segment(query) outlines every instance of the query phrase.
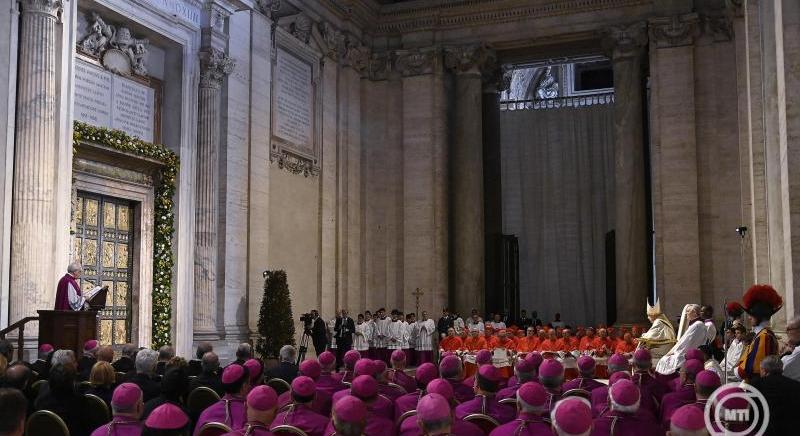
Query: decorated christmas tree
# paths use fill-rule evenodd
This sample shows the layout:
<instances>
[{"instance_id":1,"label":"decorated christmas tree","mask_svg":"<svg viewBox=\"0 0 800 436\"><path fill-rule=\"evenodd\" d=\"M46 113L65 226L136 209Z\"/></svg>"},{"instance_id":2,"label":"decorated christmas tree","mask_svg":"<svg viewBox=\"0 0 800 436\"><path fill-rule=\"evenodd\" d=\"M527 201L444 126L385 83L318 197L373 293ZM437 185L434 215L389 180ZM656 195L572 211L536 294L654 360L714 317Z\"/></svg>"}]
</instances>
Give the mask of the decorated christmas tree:
<instances>
[{"instance_id":1,"label":"decorated christmas tree","mask_svg":"<svg viewBox=\"0 0 800 436\"><path fill-rule=\"evenodd\" d=\"M263 359L278 359L280 348L285 345L295 345L295 331L289 290L286 273L282 270L276 271L267 271L264 287L264 293L260 310L258 325L259 338L257 342L256 349Z\"/></svg>"}]
</instances>

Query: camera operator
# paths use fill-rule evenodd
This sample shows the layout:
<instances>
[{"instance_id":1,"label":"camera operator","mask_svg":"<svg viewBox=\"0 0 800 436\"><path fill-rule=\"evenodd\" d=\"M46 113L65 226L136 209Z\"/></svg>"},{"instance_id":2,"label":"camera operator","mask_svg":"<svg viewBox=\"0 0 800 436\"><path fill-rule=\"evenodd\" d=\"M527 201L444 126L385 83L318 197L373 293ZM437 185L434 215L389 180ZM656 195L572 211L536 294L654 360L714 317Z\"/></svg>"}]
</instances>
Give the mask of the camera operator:
<instances>
[{"instance_id":1,"label":"camera operator","mask_svg":"<svg viewBox=\"0 0 800 436\"><path fill-rule=\"evenodd\" d=\"M347 310L343 309L341 311L341 316L337 318L334 329L337 346L337 372L341 365L344 354L352 348L352 338L355 331L355 324L352 318L349 318Z\"/></svg>"},{"instance_id":2,"label":"camera operator","mask_svg":"<svg viewBox=\"0 0 800 436\"><path fill-rule=\"evenodd\" d=\"M327 349L327 330L325 321L322 320L317 310L313 310L310 312L311 316L311 325L309 331L306 332L311 336L316 355L318 356Z\"/></svg>"}]
</instances>

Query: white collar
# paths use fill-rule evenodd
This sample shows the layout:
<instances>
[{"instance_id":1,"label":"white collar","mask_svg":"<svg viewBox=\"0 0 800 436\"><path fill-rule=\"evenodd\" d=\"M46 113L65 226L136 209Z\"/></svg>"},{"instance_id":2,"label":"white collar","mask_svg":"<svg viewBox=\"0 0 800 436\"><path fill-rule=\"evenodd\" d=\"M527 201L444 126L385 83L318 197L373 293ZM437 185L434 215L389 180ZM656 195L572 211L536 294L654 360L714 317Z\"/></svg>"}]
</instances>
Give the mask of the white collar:
<instances>
[{"instance_id":1,"label":"white collar","mask_svg":"<svg viewBox=\"0 0 800 436\"><path fill-rule=\"evenodd\" d=\"M763 321L753 328L753 331L756 335L761 332L760 331L769 326L770 321L768 320L764 320L766 321Z\"/></svg>"}]
</instances>

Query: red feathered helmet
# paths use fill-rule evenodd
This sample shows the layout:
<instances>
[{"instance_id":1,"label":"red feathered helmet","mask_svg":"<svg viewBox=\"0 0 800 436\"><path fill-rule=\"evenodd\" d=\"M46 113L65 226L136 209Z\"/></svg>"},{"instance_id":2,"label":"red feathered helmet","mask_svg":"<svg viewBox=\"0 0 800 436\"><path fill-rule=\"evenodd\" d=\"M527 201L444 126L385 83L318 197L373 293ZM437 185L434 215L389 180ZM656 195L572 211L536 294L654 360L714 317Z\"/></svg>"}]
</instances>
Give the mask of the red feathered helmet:
<instances>
[{"instance_id":1,"label":"red feathered helmet","mask_svg":"<svg viewBox=\"0 0 800 436\"><path fill-rule=\"evenodd\" d=\"M730 302L726 305L726 311L729 317L736 318L742 314L744 310L742 306L739 302L734 301Z\"/></svg>"},{"instance_id":2,"label":"red feathered helmet","mask_svg":"<svg viewBox=\"0 0 800 436\"><path fill-rule=\"evenodd\" d=\"M768 285L756 284L751 287L745 294L742 299L744 311L753 316L760 319L769 318L781 308L783 303L782 299L772 286Z\"/></svg>"}]
</instances>

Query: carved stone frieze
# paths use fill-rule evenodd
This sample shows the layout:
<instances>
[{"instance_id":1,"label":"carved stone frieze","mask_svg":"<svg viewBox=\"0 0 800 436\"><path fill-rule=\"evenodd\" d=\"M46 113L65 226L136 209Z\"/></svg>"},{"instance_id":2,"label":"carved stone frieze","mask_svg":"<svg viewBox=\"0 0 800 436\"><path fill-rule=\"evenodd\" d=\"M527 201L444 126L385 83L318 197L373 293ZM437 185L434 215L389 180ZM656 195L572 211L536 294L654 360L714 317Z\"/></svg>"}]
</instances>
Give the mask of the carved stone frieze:
<instances>
[{"instance_id":1,"label":"carved stone frieze","mask_svg":"<svg viewBox=\"0 0 800 436\"><path fill-rule=\"evenodd\" d=\"M306 44L308 44L312 33L313 22L309 16L302 12L295 16L294 20L289 25L289 32L296 38Z\"/></svg>"},{"instance_id":2,"label":"carved stone frieze","mask_svg":"<svg viewBox=\"0 0 800 436\"><path fill-rule=\"evenodd\" d=\"M99 59L105 68L120 75L132 75L147 76L148 72L146 62L149 44L149 40L145 38L135 38L128 27L122 26L118 27L107 23L98 13L92 11L88 33L76 46L79 51L92 57Z\"/></svg>"},{"instance_id":3,"label":"carved stone frieze","mask_svg":"<svg viewBox=\"0 0 800 436\"><path fill-rule=\"evenodd\" d=\"M699 34L700 29L699 22L699 16L694 12L689 14L655 18L650 20L649 25L649 31L650 37L656 47L661 48L684 46L693 44L695 39Z\"/></svg>"},{"instance_id":4,"label":"carved stone frieze","mask_svg":"<svg viewBox=\"0 0 800 436\"><path fill-rule=\"evenodd\" d=\"M391 57L389 53L385 52L372 53L369 60L368 78L375 81L388 79L392 70L391 63Z\"/></svg>"},{"instance_id":5,"label":"carved stone frieze","mask_svg":"<svg viewBox=\"0 0 800 436\"><path fill-rule=\"evenodd\" d=\"M200 52L201 67L200 88L219 88L226 76L232 72L235 67L235 60L229 57L221 50L211 48Z\"/></svg>"},{"instance_id":6,"label":"carved stone frieze","mask_svg":"<svg viewBox=\"0 0 800 436\"><path fill-rule=\"evenodd\" d=\"M319 173L319 167L314 164L314 162L306 158L300 157L293 154L284 149L278 151L273 150L270 154L270 163L277 163L278 167L294 174L301 174L306 177L313 176L317 176Z\"/></svg>"},{"instance_id":7,"label":"carved stone frieze","mask_svg":"<svg viewBox=\"0 0 800 436\"><path fill-rule=\"evenodd\" d=\"M268 17L272 18L281 8L282 4L282 0L256 0L256 6Z\"/></svg>"},{"instance_id":8,"label":"carved stone frieze","mask_svg":"<svg viewBox=\"0 0 800 436\"><path fill-rule=\"evenodd\" d=\"M613 59L622 59L630 57L642 55L648 40L647 27L647 23L643 22L636 22L632 24L609 27L604 31L603 46L610 52Z\"/></svg>"},{"instance_id":9,"label":"carved stone frieze","mask_svg":"<svg viewBox=\"0 0 800 436\"><path fill-rule=\"evenodd\" d=\"M444 63L445 67L457 73L470 73L481 74L482 71L493 69L497 61L495 50L486 45L473 45L471 46L464 46L444 49Z\"/></svg>"},{"instance_id":10,"label":"carved stone frieze","mask_svg":"<svg viewBox=\"0 0 800 436\"><path fill-rule=\"evenodd\" d=\"M395 69L399 74L405 77L417 75L430 74L434 72L441 62L439 58L441 55L439 48L427 48L425 49L399 50L395 52L396 59L394 63Z\"/></svg>"}]
</instances>

